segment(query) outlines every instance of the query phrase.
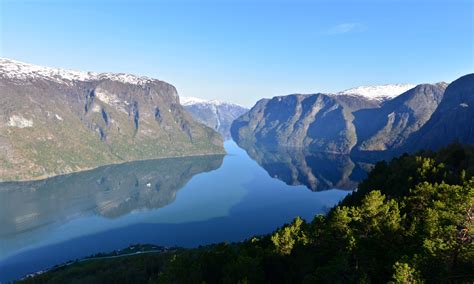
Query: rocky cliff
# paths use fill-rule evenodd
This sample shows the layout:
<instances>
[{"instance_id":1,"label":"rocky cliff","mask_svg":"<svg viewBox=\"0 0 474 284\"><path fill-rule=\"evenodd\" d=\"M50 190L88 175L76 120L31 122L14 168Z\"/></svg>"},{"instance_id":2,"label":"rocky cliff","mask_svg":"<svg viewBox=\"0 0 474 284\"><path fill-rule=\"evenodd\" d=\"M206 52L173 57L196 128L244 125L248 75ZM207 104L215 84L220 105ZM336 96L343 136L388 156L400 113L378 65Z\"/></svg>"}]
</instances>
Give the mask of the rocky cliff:
<instances>
[{"instance_id":1,"label":"rocky cliff","mask_svg":"<svg viewBox=\"0 0 474 284\"><path fill-rule=\"evenodd\" d=\"M465 144L474 144L474 74L468 74L454 81L447 87L444 95L439 105L430 118L423 126L407 143L405 150L412 152L421 149L427 149L436 150L450 143L457 142Z\"/></svg>"},{"instance_id":2,"label":"rocky cliff","mask_svg":"<svg viewBox=\"0 0 474 284\"><path fill-rule=\"evenodd\" d=\"M357 142L354 125L352 123L353 118L349 104L343 100L331 95L321 94L303 95L297 94L260 100L250 111L234 121L231 130L232 136L237 143L259 143L269 145L275 145L287 147L305 147L311 150L333 153L348 153ZM371 106L370 102L360 99L359 104L355 104L358 108Z\"/></svg>"},{"instance_id":3,"label":"rocky cliff","mask_svg":"<svg viewBox=\"0 0 474 284\"><path fill-rule=\"evenodd\" d=\"M354 150L362 152L394 150L403 146L409 137L420 129L430 118L433 113L437 108L442 98L447 85L446 83L440 83L436 84L425 84L419 85L388 101L382 104L380 108L375 108L360 110L354 113L354 125L357 130L357 143Z\"/></svg>"},{"instance_id":4,"label":"rocky cliff","mask_svg":"<svg viewBox=\"0 0 474 284\"><path fill-rule=\"evenodd\" d=\"M235 121L231 128L232 137L240 145L262 145L284 147L302 147L312 151L343 154L352 154L385 157L405 151L414 151L426 148L438 148L448 144L456 139L463 143L474 143L474 113L472 109L474 93L474 75L467 75L449 85L442 83L418 85L396 96L392 95L394 90L401 90L410 85L395 85L398 87L370 88L357 88L353 90L372 90L367 94L357 94L352 91L346 91L332 94L291 95L261 100L247 113ZM376 95L375 90L390 90L390 95Z\"/></svg>"},{"instance_id":5,"label":"rocky cliff","mask_svg":"<svg viewBox=\"0 0 474 284\"><path fill-rule=\"evenodd\" d=\"M180 105L176 89L168 83L150 78L124 74L83 72L37 66L6 59L0 59L0 180L14 180L35 179L87 169L107 164L129 161L167 157L224 153L222 138L211 129L195 121Z\"/></svg>"}]
</instances>

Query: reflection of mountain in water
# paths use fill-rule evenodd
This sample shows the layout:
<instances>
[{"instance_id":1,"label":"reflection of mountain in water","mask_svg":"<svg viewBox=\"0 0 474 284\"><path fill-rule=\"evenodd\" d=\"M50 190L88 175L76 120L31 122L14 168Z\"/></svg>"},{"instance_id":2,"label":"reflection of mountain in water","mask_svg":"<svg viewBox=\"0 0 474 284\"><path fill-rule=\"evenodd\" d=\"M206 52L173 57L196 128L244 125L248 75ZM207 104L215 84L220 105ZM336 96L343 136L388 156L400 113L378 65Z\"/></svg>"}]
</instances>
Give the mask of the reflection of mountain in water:
<instances>
[{"instance_id":1,"label":"reflection of mountain in water","mask_svg":"<svg viewBox=\"0 0 474 284\"><path fill-rule=\"evenodd\" d=\"M311 152L302 148L286 148L266 147L259 145L238 145L246 150L249 156L253 159L268 172L270 176L280 179L289 185L304 185L313 191L319 191L337 188L351 190L356 188L358 183L367 175L366 170L370 168L369 164L355 162L347 155L332 154L317 152Z\"/></svg>"},{"instance_id":2,"label":"reflection of mountain in water","mask_svg":"<svg viewBox=\"0 0 474 284\"><path fill-rule=\"evenodd\" d=\"M185 185L194 175L217 169L222 165L223 155L215 155L142 161L103 167L90 171L55 177L40 181L0 183L0 236L14 234L55 222L63 222L87 214L95 214L111 218L117 217L135 210L159 208L174 202L177 191Z\"/></svg>"}]
</instances>

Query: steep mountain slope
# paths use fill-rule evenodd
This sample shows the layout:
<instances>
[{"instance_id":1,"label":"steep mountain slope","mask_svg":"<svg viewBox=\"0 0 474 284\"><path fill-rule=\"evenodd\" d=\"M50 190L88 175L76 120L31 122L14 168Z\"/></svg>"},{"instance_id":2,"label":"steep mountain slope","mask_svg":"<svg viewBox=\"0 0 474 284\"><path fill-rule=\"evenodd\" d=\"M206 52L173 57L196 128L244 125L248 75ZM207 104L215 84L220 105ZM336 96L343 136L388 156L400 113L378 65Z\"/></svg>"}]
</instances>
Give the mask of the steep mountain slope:
<instances>
[{"instance_id":1,"label":"steep mountain slope","mask_svg":"<svg viewBox=\"0 0 474 284\"><path fill-rule=\"evenodd\" d=\"M236 120L233 124L231 130L234 140L241 145L257 144L284 147L303 147L309 150L345 154L350 153L382 157L387 157L401 152L429 148L435 149L448 144L456 139L464 143L474 143L473 135L474 115L472 108L474 104L473 93L473 75L467 75L454 82L448 88L446 83L428 84L421 84L391 99L387 99L391 94L386 92L379 96L374 93L362 95L350 90L334 94L292 95L261 100L246 114ZM395 89L391 84L389 90L399 90L410 86L400 85ZM384 100L373 98L385 98Z\"/></svg>"},{"instance_id":2,"label":"steep mountain slope","mask_svg":"<svg viewBox=\"0 0 474 284\"><path fill-rule=\"evenodd\" d=\"M210 100L210 101L197 98L187 97L180 97L180 102L191 114L196 120L217 131L222 135L224 139L230 139L230 128L233 121L244 113L248 111L248 109L242 106L235 104L223 102L216 100Z\"/></svg>"},{"instance_id":3,"label":"steep mountain slope","mask_svg":"<svg viewBox=\"0 0 474 284\"><path fill-rule=\"evenodd\" d=\"M416 151L422 149L429 149L436 150L446 145L455 141L466 144L474 144L474 74L468 74L454 81L447 87L443 98L438 107L429 120L407 143L406 150L411 151Z\"/></svg>"},{"instance_id":4,"label":"steep mountain slope","mask_svg":"<svg viewBox=\"0 0 474 284\"><path fill-rule=\"evenodd\" d=\"M154 79L125 74L82 72L36 66L6 59L0 59L0 180L11 180L34 179L92 168L102 165L127 161L177 156L223 153L222 139L213 130L195 122L189 114L180 105L176 89L168 83Z\"/></svg>"},{"instance_id":5,"label":"steep mountain slope","mask_svg":"<svg viewBox=\"0 0 474 284\"><path fill-rule=\"evenodd\" d=\"M290 147L306 147L311 150L333 153L348 153L357 142L355 129L352 123L353 117L352 110L370 107L374 107L374 103L362 97L354 98L343 96L337 96L319 93L311 95L303 95L297 94L260 100L250 111L234 121L231 130L232 136L237 143L257 143Z\"/></svg>"},{"instance_id":6,"label":"steep mountain slope","mask_svg":"<svg viewBox=\"0 0 474 284\"><path fill-rule=\"evenodd\" d=\"M361 110L354 113L355 118L354 123L357 130L358 143L354 149L358 151L383 151L397 148L403 145L408 138L422 126L426 123L438 106L443 96L447 83L439 83L437 84L423 84L411 89L397 97L382 104L381 108L367 109Z\"/></svg>"}]
</instances>

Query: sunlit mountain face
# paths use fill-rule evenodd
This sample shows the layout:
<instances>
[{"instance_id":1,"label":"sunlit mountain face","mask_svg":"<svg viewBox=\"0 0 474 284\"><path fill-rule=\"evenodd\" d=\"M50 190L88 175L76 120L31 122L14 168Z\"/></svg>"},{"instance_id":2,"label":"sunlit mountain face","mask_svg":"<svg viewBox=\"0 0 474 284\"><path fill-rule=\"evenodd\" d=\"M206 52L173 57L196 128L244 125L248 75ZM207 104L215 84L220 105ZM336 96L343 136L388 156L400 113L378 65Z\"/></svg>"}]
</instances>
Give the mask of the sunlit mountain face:
<instances>
[{"instance_id":1,"label":"sunlit mountain face","mask_svg":"<svg viewBox=\"0 0 474 284\"><path fill-rule=\"evenodd\" d=\"M121 73L102 73L78 71L40 66L8 59L0 57L0 181L36 180L95 168L101 166L140 160L224 153L222 138L218 133L196 121L190 115L180 104L177 90L173 85L157 79Z\"/></svg>"}]
</instances>

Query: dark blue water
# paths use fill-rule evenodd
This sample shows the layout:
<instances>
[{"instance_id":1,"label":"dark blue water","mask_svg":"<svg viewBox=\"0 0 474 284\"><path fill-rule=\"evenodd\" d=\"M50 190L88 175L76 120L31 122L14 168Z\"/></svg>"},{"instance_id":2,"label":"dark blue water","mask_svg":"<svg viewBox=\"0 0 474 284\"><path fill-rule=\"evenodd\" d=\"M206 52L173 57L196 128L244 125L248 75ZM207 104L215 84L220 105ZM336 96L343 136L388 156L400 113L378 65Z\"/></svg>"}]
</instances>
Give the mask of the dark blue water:
<instances>
[{"instance_id":1,"label":"dark blue water","mask_svg":"<svg viewBox=\"0 0 474 284\"><path fill-rule=\"evenodd\" d=\"M190 247L224 241L239 241L255 235L268 233L298 216L310 220L316 214L325 212L343 198L365 173L359 165L346 156L331 156L290 151L284 152L273 152L262 149L247 149L248 154L231 141L225 144L228 155L220 156L182 158L137 162L100 168L92 171L57 177L42 181L0 184L0 282L6 282L60 263L98 253L123 248L136 243L152 243L157 245Z\"/></svg>"}]
</instances>

